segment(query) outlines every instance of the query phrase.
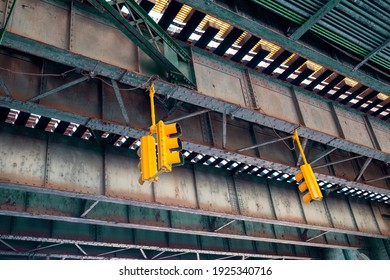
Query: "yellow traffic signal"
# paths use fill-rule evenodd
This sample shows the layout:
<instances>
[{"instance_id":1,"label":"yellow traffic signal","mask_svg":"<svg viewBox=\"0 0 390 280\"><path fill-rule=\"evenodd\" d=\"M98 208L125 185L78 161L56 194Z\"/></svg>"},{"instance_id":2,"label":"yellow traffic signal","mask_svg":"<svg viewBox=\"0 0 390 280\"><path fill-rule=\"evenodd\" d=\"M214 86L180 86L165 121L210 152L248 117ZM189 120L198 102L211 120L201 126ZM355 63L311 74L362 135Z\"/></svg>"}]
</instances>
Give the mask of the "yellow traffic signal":
<instances>
[{"instance_id":1,"label":"yellow traffic signal","mask_svg":"<svg viewBox=\"0 0 390 280\"><path fill-rule=\"evenodd\" d=\"M139 179L139 182L142 186L145 181L156 182L158 179L156 151L156 145L154 137L151 135L147 135L140 138L141 143L140 147L137 152L138 156L140 157L140 161L138 165L138 169L140 170L141 175Z\"/></svg>"},{"instance_id":2,"label":"yellow traffic signal","mask_svg":"<svg viewBox=\"0 0 390 280\"><path fill-rule=\"evenodd\" d=\"M158 171L171 172L173 166L179 166L184 164L184 158L180 152L182 149L182 145L180 139L176 137L181 136L181 127L176 123L166 124L162 121L158 121L156 128L157 141L158 159Z\"/></svg>"},{"instance_id":3,"label":"yellow traffic signal","mask_svg":"<svg viewBox=\"0 0 390 280\"><path fill-rule=\"evenodd\" d=\"M304 195L303 199L304 203L308 203L312 201L313 200L321 200L323 196L321 191L316 180L315 176L310 164L304 164L300 166L300 171L295 177L296 181L298 182L302 181L302 182L299 186L299 191L302 192L309 191Z\"/></svg>"}]
</instances>

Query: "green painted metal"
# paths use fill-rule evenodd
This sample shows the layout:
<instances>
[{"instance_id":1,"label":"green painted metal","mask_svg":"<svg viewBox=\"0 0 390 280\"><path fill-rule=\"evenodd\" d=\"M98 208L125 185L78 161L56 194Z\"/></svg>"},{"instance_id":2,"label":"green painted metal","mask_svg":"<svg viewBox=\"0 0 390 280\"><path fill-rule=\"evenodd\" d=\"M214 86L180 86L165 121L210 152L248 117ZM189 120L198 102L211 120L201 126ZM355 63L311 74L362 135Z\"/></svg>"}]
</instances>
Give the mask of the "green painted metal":
<instances>
[{"instance_id":1,"label":"green painted metal","mask_svg":"<svg viewBox=\"0 0 390 280\"><path fill-rule=\"evenodd\" d=\"M59 92L65 89L73 86L89 79L89 77L87 76L83 76L81 77L68 83L64 84L63 85L59 87L46 92L39 95L27 101L35 101L51 95L55 93Z\"/></svg>"},{"instance_id":2,"label":"green painted metal","mask_svg":"<svg viewBox=\"0 0 390 280\"><path fill-rule=\"evenodd\" d=\"M20 51L29 53L52 60L62 64L80 68L86 71L94 71L95 74L110 78L132 86L140 86L145 89L145 83L150 78L140 74L129 72L114 66L104 63L97 64L96 60L91 59L84 56L76 55L64 50L50 46L22 37L7 32L4 43L9 47ZM159 80L154 83L158 89L159 94L164 95L215 111L220 112L234 112L237 117L252 122L257 122L268 127L273 122L274 128L283 131L291 131L293 127L288 126L284 123L280 125L276 123L274 118L267 120L263 120L261 115L253 114L251 111L246 114L247 111L235 104L229 103L211 98L207 98L203 95L192 91L188 89L178 87L168 83ZM381 160L388 161L388 155L383 155L379 152L375 152L375 157L373 157L371 152L366 154L367 150L364 151L355 149L356 145L349 151L376 158ZM329 143L332 139L324 138L326 134L321 134L321 136L317 135L313 140L325 143ZM232 62L217 59L221 62L221 66L230 67L238 66ZM303 127L301 132L306 134L303 136L312 139L314 131L307 129L303 132ZM321 101L319 97L304 93L314 102ZM350 146L343 145L339 147L345 150L349 150ZM275 81L278 85L283 86L282 81ZM239 110L244 113L238 115L236 114ZM340 110L346 110L346 108L340 106ZM266 78L267 81L272 82L270 78Z\"/></svg>"},{"instance_id":3,"label":"green painted metal","mask_svg":"<svg viewBox=\"0 0 390 280\"><path fill-rule=\"evenodd\" d=\"M6 96L11 97L12 95L9 90L8 88L3 81L0 75L0 86L3 90L5 92Z\"/></svg>"},{"instance_id":4,"label":"green painted metal","mask_svg":"<svg viewBox=\"0 0 390 280\"><path fill-rule=\"evenodd\" d=\"M136 12L138 16L140 16L153 30L157 35L161 37L164 42L173 50L177 53L184 62L190 62L191 58L188 53L177 44L167 33L163 31L157 23L139 6L136 2L131 0L124 1L126 6Z\"/></svg>"},{"instance_id":5,"label":"green painted metal","mask_svg":"<svg viewBox=\"0 0 390 280\"><path fill-rule=\"evenodd\" d=\"M301 26L290 36L291 41L292 40L297 40L306 32L311 29L311 27L315 24L328 13L342 1L343 0L330 0L320 9L312 16Z\"/></svg>"},{"instance_id":6,"label":"green painted metal","mask_svg":"<svg viewBox=\"0 0 390 280\"><path fill-rule=\"evenodd\" d=\"M178 1L215 16L220 19L243 28L249 32L282 46L286 49L300 54L302 56L319 64L334 70L346 76L360 81L364 84L369 86L385 94L390 95L390 88L387 84L361 72L362 71L352 71L352 68L343 64L336 60L326 55L320 53L298 42L293 41L283 35L272 30L259 23L257 23L242 16L219 5L212 1L179 0ZM297 16L294 21L302 25L305 22L305 18L301 16ZM340 36L334 34L332 38L341 42L344 39ZM366 55L368 52L366 49L362 55ZM291 14L295 13L285 9L287 11ZM312 29L316 29L316 24ZM328 37L330 34L326 34Z\"/></svg>"},{"instance_id":7,"label":"green painted metal","mask_svg":"<svg viewBox=\"0 0 390 280\"><path fill-rule=\"evenodd\" d=\"M146 26L146 27L150 34L142 32L140 28L134 26L130 23L114 8L104 0L88 0L100 11L104 10L104 16L131 40L142 50L164 69L167 71L169 80L175 83L184 85L189 87L194 88L195 84L189 75L186 75L178 66L178 56L188 69L192 67L190 56L163 31L148 14L133 1L128 1L125 3L128 8L139 17ZM159 46L154 43L161 42L172 50L168 55L162 53ZM176 55L172 58L172 53ZM185 72L189 73L192 71L187 71ZM156 41L153 43L150 41Z\"/></svg>"},{"instance_id":8,"label":"green painted metal","mask_svg":"<svg viewBox=\"0 0 390 280\"><path fill-rule=\"evenodd\" d=\"M328 39L329 40L339 44L361 56L366 56L371 48L362 41L357 42L355 38L345 31L341 36L340 30L323 21L319 24L312 25L312 31ZM309 16L303 13L301 15L297 10L297 6L293 5L291 2L282 0L277 2L266 0L250 0L267 8L276 13L298 24L303 24ZM367 23L367 19L359 16L362 11L358 13L351 12L351 9L356 7L347 1L343 1L338 7L349 16L354 18L357 17ZM388 60L379 56L373 56L371 60L385 67L390 69L390 64ZM355 29L353 23L334 17L343 25L349 25L350 28ZM368 21L367 25L372 26Z\"/></svg>"},{"instance_id":9,"label":"green painted metal","mask_svg":"<svg viewBox=\"0 0 390 280\"><path fill-rule=\"evenodd\" d=\"M361 67L364 64L369 60L376 56L379 53L383 50L389 45L390 45L390 38L389 38L379 46L373 50L367 55L364 58L360 63L353 68L354 71Z\"/></svg>"},{"instance_id":10,"label":"green painted metal","mask_svg":"<svg viewBox=\"0 0 390 280\"><path fill-rule=\"evenodd\" d=\"M17 0L14 0L10 9L10 11L8 15L5 23L2 30L1 29L0 38L0 46L2 42L5 34L6 32L7 27L9 23L9 21L13 13Z\"/></svg>"},{"instance_id":11,"label":"green painted metal","mask_svg":"<svg viewBox=\"0 0 390 280\"><path fill-rule=\"evenodd\" d=\"M100 202L85 216L79 215L84 212L84 207L91 203L82 199L61 196L11 190L0 188L0 202L4 204L0 206L0 216L29 217L33 214L34 218L65 222L73 222L88 225L97 225L117 227L128 229L139 229L170 233L183 234L188 236L195 235L218 238L228 238L232 240L251 241L269 243L274 243L285 246L291 246L313 252L321 248L331 248L355 250L361 246L349 245L346 241L346 235L338 234L339 244L307 242L303 238L294 240L290 238L301 229L269 226L260 223L244 222L237 221L234 227L227 219L165 210L154 208L147 208L130 205ZM256 228L262 228L263 236L255 236L244 232L243 227L251 229ZM12 206L3 206L7 200L12 200ZM279 232L285 233L285 238L281 237ZM44 213L39 209L45 208ZM18 209L26 209L25 211Z\"/></svg>"},{"instance_id":12,"label":"green painted metal","mask_svg":"<svg viewBox=\"0 0 390 280\"><path fill-rule=\"evenodd\" d=\"M160 232L100 225L92 225L50 220L5 216L0 216L0 223L4 227L0 227L0 239L14 247L23 248L20 253L24 253L32 249L34 252L27 253L26 257L31 257L31 253L47 255L66 254L72 254L81 258L86 257L75 247L76 243L87 252L90 258L129 258L144 259L139 249L144 250L149 259L157 259L174 255L181 252L191 254L187 259L196 259L196 252L200 255L201 259L214 259L221 256L261 258L272 258L303 259L320 258L318 249L280 244L275 245L270 243L259 242L202 236ZM62 244L53 251L48 247L55 244ZM10 252L3 249L0 252L0 258ZM42 242L47 243L43 246L37 247Z\"/></svg>"}]
</instances>

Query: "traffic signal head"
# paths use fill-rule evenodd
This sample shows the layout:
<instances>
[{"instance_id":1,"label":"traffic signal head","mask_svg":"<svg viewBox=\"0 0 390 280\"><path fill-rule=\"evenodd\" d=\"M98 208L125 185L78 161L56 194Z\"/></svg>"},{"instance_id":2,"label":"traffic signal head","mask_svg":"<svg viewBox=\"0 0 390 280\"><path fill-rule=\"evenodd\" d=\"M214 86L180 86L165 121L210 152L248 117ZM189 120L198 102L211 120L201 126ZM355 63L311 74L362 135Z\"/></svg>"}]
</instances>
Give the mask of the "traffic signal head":
<instances>
[{"instance_id":1,"label":"traffic signal head","mask_svg":"<svg viewBox=\"0 0 390 280\"><path fill-rule=\"evenodd\" d=\"M164 124L161 120L157 124L156 132L157 138L158 160L158 171L171 172L173 166L178 166L184 164L184 158L180 152L182 149L182 145L181 140L177 137L181 135L181 130L180 126L176 123L168 124Z\"/></svg>"},{"instance_id":2,"label":"traffic signal head","mask_svg":"<svg viewBox=\"0 0 390 280\"><path fill-rule=\"evenodd\" d=\"M303 200L305 203L309 203L313 200L321 200L323 196L321 191L316 180L315 176L310 164L304 164L300 166L300 171L295 177L296 181L298 182L302 181L300 185L299 186L299 191L304 193L307 189L309 191L304 195Z\"/></svg>"},{"instance_id":3,"label":"traffic signal head","mask_svg":"<svg viewBox=\"0 0 390 280\"><path fill-rule=\"evenodd\" d=\"M140 147L137 152L138 156L140 157L140 161L138 165L141 174L139 180L139 182L142 186L145 181L156 182L158 178L157 165L156 149L156 145L154 137L150 135L147 135L140 138L141 143Z\"/></svg>"}]
</instances>

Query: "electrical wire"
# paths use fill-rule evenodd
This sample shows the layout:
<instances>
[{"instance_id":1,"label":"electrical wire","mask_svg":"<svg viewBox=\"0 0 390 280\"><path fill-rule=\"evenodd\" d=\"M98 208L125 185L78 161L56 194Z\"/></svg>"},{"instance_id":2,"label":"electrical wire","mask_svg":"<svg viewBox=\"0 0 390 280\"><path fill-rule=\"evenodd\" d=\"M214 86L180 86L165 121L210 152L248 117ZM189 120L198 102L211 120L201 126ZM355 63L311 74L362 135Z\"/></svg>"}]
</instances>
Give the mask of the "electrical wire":
<instances>
[{"instance_id":1,"label":"electrical wire","mask_svg":"<svg viewBox=\"0 0 390 280\"><path fill-rule=\"evenodd\" d=\"M149 85L152 82L159 79L160 78L156 75L153 75L145 82L135 87L129 88L119 88L120 91L132 91L137 89L144 88L144 87ZM90 78L96 79L101 81L105 84L113 88L115 87L110 83L99 77L92 77ZM82 72L82 75L87 76L89 76L89 74L85 73Z\"/></svg>"},{"instance_id":2,"label":"electrical wire","mask_svg":"<svg viewBox=\"0 0 390 280\"><path fill-rule=\"evenodd\" d=\"M61 73L40 74L39 73L23 72L17 71L6 68L0 67L0 70L3 70L9 72L13 74L26 75L31 76L48 77L65 77L66 75L67 74L76 70L78 68L74 68Z\"/></svg>"},{"instance_id":3,"label":"electrical wire","mask_svg":"<svg viewBox=\"0 0 390 280\"><path fill-rule=\"evenodd\" d=\"M282 141L287 148L291 151L295 150L295 143L293 140L293 147L292 147L287 143L286 142L276 131L274 126L270 123L269 119L267 119L269 126L270 127L271 127L276 136ZM269 117L264 110L260 107L259 106L259 111L267 117Z\"/></svg>"},{"instance_id":4,"label":"electrical wire","mask_svg":"<svg viewBox=\"0 0 390 280\"><path fill-rule=\"evenodd\" d=\"M0 69L14 74L17 74L33 76L48 77L48 76L55 77L64 77L69 73L74 71L78 68L74 68L58 74L54 73L50 74L41 74L24 72L16 71L9 69L1 67L0 68ZM120 91L130 91L142 88L148 85L153 81L160 79L157 75L153 75L145 82L135 87L129 88L119 88ZM295 150L295 145L293 141L293 146L291 149L290 145L285 142L282 138L276 131L274 127L273 127L270 122L269 125L273 130L276 136L278 136L283 142L289 150ZM91 77L85 70L80 73L84 76L88 76L92 78L97 79L101 81L105 84L113 88L115 87L110 83L99 77ZM260 106L260 112L261 112L266 116L268 116L262 108Z\"/></svg>"}]
</instances>

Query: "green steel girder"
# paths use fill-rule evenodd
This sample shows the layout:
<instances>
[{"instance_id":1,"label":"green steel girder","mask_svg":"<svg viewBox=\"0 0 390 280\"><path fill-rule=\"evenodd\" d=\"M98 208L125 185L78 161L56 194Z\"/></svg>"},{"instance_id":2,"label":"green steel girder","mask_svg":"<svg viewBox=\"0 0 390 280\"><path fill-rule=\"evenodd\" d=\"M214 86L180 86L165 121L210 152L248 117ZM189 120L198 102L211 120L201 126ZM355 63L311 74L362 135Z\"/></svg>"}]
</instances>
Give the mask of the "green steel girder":
<instances>
[{"instance_id":1,"label":"green steel girder","mask_svg":"<svg viewBox=\"0 0 390 280\"><path fill-rule=\"evenodd\" d=\"M5 186L0 184L0 216L20 217L77 223L91 225L100 225L132 229L137 229L169 233L201 236L217 238L227 238L232 240L279 244L296 247L296 251L312 251L316 248L334 248L352 250L358 249L365 245L352 236L327 232L329 243L324 243L322 238L323 232L314 230L308 230L303 234L297 235L298 229L274 225L268 225L246 221L239 221L209 216L184 213L175 211L129 205L110 203L98 200L92 201L74 197L73 198L61 196L13 190L7 190ZM262 233L254 234L253 229L261 229ZM332 238L339 241L331 243Z\"/></svg>"},{"instance_id":2,"label":"green steel girder","mask_svg":"<svg viewBox=\"0 0 390 280\"><path fill-rule=\"evenodd\" d=\"M190 55L162 30L155 22L138 4L133 1L126 1L125 5L142 20L142 23L146 25L150 34L145 34L131 24L122 16L120 11L117 10L104 0L89 0L100 12L104 11L104 15L122 32L164 69L168 72L168 79L173 82L193 88L196 86L193 80L181 71L178 64L178 57L184 62L187 68L187 72L191 72L192 63ZM172 50L162 53L159 46L152 44L150 40L160 41L165 46Z\"/></svg>"},{"instance_id":3,"label":"green steel girder","mask_svg":"<svg viewBox=\"0 0 390 280\"><path fill-rule=\"evenodd\" d=\"M291 34L290 39L294 41L298 40L302 35L312 28L313 24L314 25L322 18L341 2L343 0L330 0L325 4L311 17L302 25L296 30L295 30L293 34ZM255 0L251 0L253 1L257 3L259 3Z\"/></svg>"},{"instance_id":4,"label":"green steel girder","mask_svg":"<svg viewBox=\"0 0 390 280\"><path fill-rule=\"evenodd\" d=\"M280 259L284 258L291 259L303 259L320 258L319 251L312 248L281 244L274 244L241 240L233 240L222 238L172 233L115 227L104 225L95 225L42 219L4 216L0 215L0 223L4 226L0 227L0 239L11 246L4 245L0 240L0 256L23 255L30 256L34 254L53 255L60 255L103 259L122 258L144 259L145 255L149 259L196 259L198 253L200 259L216 259L222 257L232 257L260 259ZM84 251L86 255L79 250L76 244ZM189 254L179 257L175 254ZM143 250L144 255L139 251Z\"/></svg>"},{"instance_id":5,"label":"green steel girder","mask_svg":"<svg viewBox=\"0 0 390 280\"><path fill-rule=\"evenodd\" d=\"M260 240L262 230L258 232L260 223L273 224L275 234L289 241L276 241L309 246L304 240L310 240L311 246L320 247L338 244L344 240L348 242L356 242L355 236L384 237L389 235L389 226L381 215L379 206L358 200L339 197L326 197L324 201L309 205L302 204L296 188L274 180L244 176L233 177L225 171L199 166L177 168L170 176L163 176L150 188L143 188L138 185L138 172L135 152L121 148L105 147L84 140L3 124L1 127L0 164L3 168L0 172L1 188L24 192L32 192L71 198L70 200L84 199L95 201L105 202L117 204L113 211L103 211L104 215L115 217L115 213L123 213L124 205L186 213L183 217L181 226L188 229L184 221L193 221L193 215L204 215L232 220L245 221L245 226L240 222L223 229L224 237L251 240ZM38 209L42 203L56 214L67 213L81 212L78 207L67 208L69 203L56 203L49 199L36 199ZM10 199L16 203L6 204L10 195L5 195L5 207L15 215L21 210L25 211L25 199ZM209 235L203 229L198 227L196 234ZM129 223L123 216L115 220L120 223ZM302 237L302 230L306 232L307 238ZM34 215L35 211L26 215ZM269 242L273 239L265 238Z\"/></svg>"},{"instance_id":6,"label":"green steel girder","mask_svg":"<svg viewBox=\"0 0 390 280\"><path fill-rule=\"evenodd\" d=\"M138 86L144 84L149 78L140 74L130 72L108 64L102 63L98 63L94 60L42 44L16 36L12 34L7 34L5 42L10 46L25 51L32 51L36 54L50 59L54 59L60 63L71 65L73 67L79 67L87 71L92 71L96 74L116 79L125 84ZM3 106L41 115L77 123L88 127L118 134L130 136L134 138L139 138L145 132L141 129L135 129L108 119L102 120L99 115L91 119L90 115L80 114L80 111L74 111L73 106L66 106L65 112L60 110L5 97L0 97L0 102ZM165 95L197 105L225 113L230 111L238 113L246 111L245 119L257 122L255 114L251 110L247 110L236 105L212 98L187 89L178 87L159 80L154 82L159 93ZM247 163L253 165L262 166L276 170L283 170L288 173L292 174L296 172L295 168L288 165L271 162L263 159L250 157L233 151L227 152L228 151L214 147L209 147L206 145L200 145L195 141L189 141L185 143L186 149L197 152ZM322 174L318 174L318 178L325 181L343 185L349 185L359 189L388 194L388 189L379 189L370 185L358 182L352 182L343 178L339 178ZM320 142L332 145L332 138L321 138L322 134L311 138L315 132L308 129L300 128L301 135ZM275 123L275 119L266 116L258 120L262 125L269 126L271 122L276 129L288 131L295 126L286 126L286 122L279 126ZM143 114L147 112L139 112L143 118L149 118ZM348 150L346 145L339 148ZM88 105L90 108L93 104L89 102ZM221 64L217 67L227 67ZM47 104L44 106L51 106Z\"/></svg>"},{"instance_id":7,"label":"green steel girder","mask_svg":"<svg viewBox=\"0 0 390 280\"><path fill-rule=\"evenodd\" d=\"M3 26L3 27L0 32L0 46L2 42L11 17L13 12L15 8L15 3L16 5L17 0L14 0L12 3L11 7L9 11L7 16L6 20Z\"/></svg>"},{"instance_id":8,"label":"green steel girder","mask_svg":"<svg viewBox=\"0 0 390 280\"><path fill-rule=\"evenodd\" d=\"M283 35L266 27L260 23L248 19L244 16L227 9L211 0L200 1L194 0L177 0L182 3L203 11L225 21L242 28L260 37L275 43L290 51L295 52L306 58L326 67L333 69L341 74L356 80L385 94L390 95L390 88L388 84L366 74L361 71L353 71L353 68L349 67L326 55L322 54L299 42L294 41Z\"/></svg>"},{"instance_id":9,"label":"green steel girder","mask_svg":"<svg viewBox=\"0 0 390 280\"><path fill-rule=\"evenodd\" d=\"M357 70L359 68L376 55L382 51L388 46L390 45L390 38L389 38L380 45L374 49L364 57L362 61L357 64L353 69L353 71Z\"/></svg>"}]
</instances>

